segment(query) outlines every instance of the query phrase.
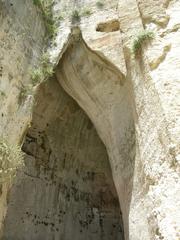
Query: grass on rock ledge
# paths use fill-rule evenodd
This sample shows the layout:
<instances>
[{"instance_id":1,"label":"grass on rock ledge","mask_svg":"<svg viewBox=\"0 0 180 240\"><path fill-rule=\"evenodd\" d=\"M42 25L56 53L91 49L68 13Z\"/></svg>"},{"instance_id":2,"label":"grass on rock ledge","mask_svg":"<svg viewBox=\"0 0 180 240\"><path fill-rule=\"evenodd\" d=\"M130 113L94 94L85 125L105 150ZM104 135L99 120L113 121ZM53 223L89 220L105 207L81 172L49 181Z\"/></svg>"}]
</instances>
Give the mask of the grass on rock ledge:
<instances>
[{"instance_id":1,"label":"grass on rock ledge","mask_svg":"<svg viewBox=\"0 0 180 240\"><path fill-rule=\"evenodd\" d=\"M53 17L53 14L52 9L54 4L54 0L33 0L34 5L38 7L40 10L42 14L44 21L45 26L47 31L48 37L50 39L54 39L57 33L57 24Z\"/></svg>"},{"instance_id":2,"label":"grass on rock ledge","mask_svg":"<svg viewBox=\"0 0 180 240\"><path fill-rule=\"evenodd\" d=\"M42 81L47 79L53 75L54 71L53 72L53 67L50 61L50 57L48 53L44 53L41 58L38 67L34 67L31 71L31 77L33 86L34 86Z\"/></svg>"},{"instance_id":3,"label":"grass on rock ledge","mask_svg":"<svg viewBox=\"0 0 180 240\"><path fill-rule=\"evenodd\" d=\"M81 14L80 13L77 9L73 11L71 17L71 22L74 23L80 22L81 18Z\"/></svg>"},{"instance_id":4,"label":"grass on rock ledge","mask_svg":"<svg viewBox=\"0 0 180 240\"><path fill-rule=\"evenodd\" d=\"M153 32L149 30L145 30L141 32L134 38L132 45L132 49L131 50L133 55L136 56L137 56L140 51L142 48L143 44L147 42L149 40L155 39L154 38L155 35L154 32Z\"/></svg>"},{"instance_id":5,"label":"grass on rock ledge","mask_svg":"<svg viewBox=\"0 0 180 240\"><path fill-rule=\"evenodd\" d=\"M100 0L96 2L96 6L100 9L101 9L105 6L104 5L103 1Z\"/></svg>"}]
</instances>

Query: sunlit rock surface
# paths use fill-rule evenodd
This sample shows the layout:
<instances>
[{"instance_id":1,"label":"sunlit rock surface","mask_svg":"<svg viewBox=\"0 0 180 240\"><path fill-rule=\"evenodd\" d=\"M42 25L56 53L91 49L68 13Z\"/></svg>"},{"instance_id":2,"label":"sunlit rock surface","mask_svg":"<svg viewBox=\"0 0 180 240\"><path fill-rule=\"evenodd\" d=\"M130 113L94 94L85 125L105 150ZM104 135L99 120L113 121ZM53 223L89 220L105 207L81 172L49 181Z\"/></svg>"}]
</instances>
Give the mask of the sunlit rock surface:
<instances>
[{"instance_id":1,"label":"sunlit rock surface","mask_svg":"<svg viewBox=\"0 0 180 240\"><path fill-rule=\"evenodd\" d=\"M44 41L45 30L42 17L30 0L20 1L0 0L0 17L2 24L0 30L0 134L7 137L11 143L20 143L26 155L26 168L19 172L12 187L7 183L2 184L0 201L1 233L4 239L65 239L100 239L153 240L179 240L180 225L179 140L180 133L179 118L180 34L180 0L137 1L133 0L105 0L101 9L97 5L97 1L92 0L76 1L56 1L54 7L54 16L63 15L54 44L49 46L48 50L55 65L55 76L37 87L35 102L30 94L21 102L19 96L22 84L27 85L31 83L29 71L38 61L45 46ZM155 34L154 39L143 46L141 54L137 59L133 57L130 50L134 36L144 29L151 29ZM75 25L71 23L71 13L76 8L82 13L85 8L91 10L88 16L82 15L80 21ZM85 197L76 203L74 196L75 190L91 195L90 202ZM101 212L103 212L104 224L102 229ZM76 173L77 165L81 171ZM79 219L78 211L82 213ZM104 197L103 202L100 196Z\"/></svg>"}]
</instances>

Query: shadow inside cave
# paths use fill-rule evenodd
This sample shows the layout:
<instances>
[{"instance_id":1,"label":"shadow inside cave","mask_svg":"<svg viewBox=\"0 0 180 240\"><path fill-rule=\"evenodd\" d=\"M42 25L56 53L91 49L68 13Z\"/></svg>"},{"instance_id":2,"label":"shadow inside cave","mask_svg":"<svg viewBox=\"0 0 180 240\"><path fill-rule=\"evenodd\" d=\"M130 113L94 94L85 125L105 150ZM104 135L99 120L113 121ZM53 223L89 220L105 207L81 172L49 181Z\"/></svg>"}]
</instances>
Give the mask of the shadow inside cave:
<instances>
[{"instance_id":1,"label":"shadow inside cave","mask_svg":"<svg viewBox=\"0 0 180 240\"><path fill-rule=\"evenodd\" d=\"M3 239L30 240L46 240L55 239L69 240L73 238L75 240L124 240L122 217L117 194L114 185L106 149L99 137L91 121L84 112L72 98L68 96L57 81L55 75L52 78L40 85L36 98L36 103L33 110L32 124L27 133L23 144L22 149L26 154L25 161L25 170L17 176L16 182L12 188L8 198L8 208L5 222Z\"/></svg>"},{"instance_id":2,"label":"shadow inside cave","mask_svg":"<svg viewBox=\"0 0 180 240\"><path fill-rule=\"evenodd\" d=\"M25 160L26 164L25 171L19 175L9 195L7 215L6 215L3 239L30 240L60 240L68 240L72 239L77 240L117 240L129 239L129 216L133 183L134 168L136 151L135 126L132 110L132 96L130 84L125 77L109 60L90 49L83 40L81 35L76 34L71 38L57 67L54 76L45 82L41 83L37 92L33 112L32 123L25 137L22 149L26 154Z\"/></svg>"}]
</instances>

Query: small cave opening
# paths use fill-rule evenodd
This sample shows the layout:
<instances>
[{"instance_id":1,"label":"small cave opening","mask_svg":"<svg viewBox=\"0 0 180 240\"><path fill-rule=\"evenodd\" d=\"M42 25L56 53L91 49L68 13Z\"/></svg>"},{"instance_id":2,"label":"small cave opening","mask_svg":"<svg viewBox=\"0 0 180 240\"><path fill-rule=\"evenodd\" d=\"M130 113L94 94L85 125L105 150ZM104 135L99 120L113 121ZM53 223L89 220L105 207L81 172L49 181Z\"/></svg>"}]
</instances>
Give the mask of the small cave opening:
<instances>
[{"instance_id":1,"label":"small cave opening","mask_svg":"<svg viewBox=\"0 0 180 240\"><path fill-rule=\"evenodd\" d=\"M99 32L106 32L106 33L118 31L120 30L120 24L118 19L114 19L112 20L100 23L96 26L96 31Z\"/></svg>"},{"instance_id":2,"label":"small cave opening","mask_svg":"<svg viewBox=\"0 0 180 240\"><path fill-rule=\"evenodd\" d=\"M85 113L74 100L61 87L55 76L41 84L36 97L31 126L26 134L22 149L25 153L25 167L24 171L18 174L16 181L12 188L8 198L8 207L5 222L3 239L30 240L48 240L52 239L57 240L68 240L72 239L77 240L124 240L123 224L121 215L121 211L117 194L114 184L106 148L100 139L92 123Z\"/></svg>"}]
</instances>

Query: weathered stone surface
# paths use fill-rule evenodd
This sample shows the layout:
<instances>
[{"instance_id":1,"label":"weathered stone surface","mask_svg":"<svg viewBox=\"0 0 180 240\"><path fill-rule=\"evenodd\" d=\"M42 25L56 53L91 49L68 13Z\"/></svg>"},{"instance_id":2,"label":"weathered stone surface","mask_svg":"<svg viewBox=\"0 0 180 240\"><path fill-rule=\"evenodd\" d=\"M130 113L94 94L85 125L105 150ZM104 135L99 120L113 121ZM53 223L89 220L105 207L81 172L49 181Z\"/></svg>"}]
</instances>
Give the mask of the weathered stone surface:
<instances>
[{"instance_id":1,"label":"weathered stone surface","mask_svg":"<svg viewBox=\"0 0 180 240\"><path fill-rule=\"evenodd\" d=\"M45 30L43 21L31 1L27 0L9 1L11 0L0 0L0 20L1 24L0 31L0 101L0 137L6 137L10 143L21 143L25 131L30 121L31 113L32 97L27 95L24 104L19 104L19 97L23 86L30 84L30 72L33 67L34 63L38 61L38 58L41 53L44 46L44 42ZM0 199L1 210L0 211L0 235L3 228L2 225L4 220L4 216L6 212L6 195L10 186L6 183L2 185L2 193Z\"/></svg>"},{"instance_id":2,"label":"weathered stone surface","mask_svg":"<svg viewBox=\"0 0 180 240\"><path fill-rule=\"evenodd\" d=\"M65 90L80 106L91 120L107 150L108 158L104 150L99 151L103 154L102 159L108 159L112 170L112 176L117 193L122 213L124 231L126 240L161 240L178 240L180 231L179 202L180 189L179 176L179 138L180 134L179 119L179 76L180 62L179 57L180 27L180 0L150 0L144 1L126 0L105 0L103 8L98 8L95 0L87 0L85 1L56 1L54 8L55 17L62 13L64 18L59 25L56 46L52 45L49 49L52 61L57 63L56 74L58 80L57 89L62 85ZM28 0L21 2L12 10L6 6L11 2L1 0L0 4L4 30L0 30L0 42L6 65L1 76L0 89L4 91L8 98L2 96L0 104L1 117L0 134L6 134L11 142L19 142L23 138L23 134L31 117L30 98L18 108L17 103L18 92L15 86L20 78L29 83L30 79L27 73L34 60L36 62L43 46L43 38L44 30L36 10ZM32 126L29 131L36 135L34 124L40 129L48 130L49 141L46 146L47 151L53 146L54 154L57 153L56 148L57 144L64 146L69 144L74 135L74 142L82 140L81 144L85 147L84 152L89 153L83 136L75 136L73 132L80 123L84 126L80 119L71 123L71 110L65 109L61 119L54 121L54 127L58 125L58 130L54 132L49 127L46 129L46 121L52 121L58 109L58 115L63 109L59 106L66 106L53 101L61 96L62 90L55 96L46 95L39 104L34 107L34 112L38 111L45 116L42 122L42 117L34 114ZM11 192L8 205L8 211L4 236L10 234L12 219L18 222L23 211L30 202L32 211L36 210L42 219L45 210L40 210L38 201L46 201L52 209L56 209L49 199L57 194L55 185L45 191L46 187L44 182L37 179L34 184L30 184L31 177L22 175L17 178L17 183ZM133 58L130 52L130 48L135 35L145 28L153 30L155 34L154 40L144 46L138 58ZM27 20L38 17L36 27L31 22L25 21L20 25L26 28L30 23L32 30L31 34L35 33L35 41L31 44L29 33L25 39L12 27L19 26L16 20L14 24L4 23L6 18L12 20L17 16L22 15L20 19L25 19L22 9L26 12L32 8L32 14L28 15ZM82 13L85 7L91 10L89 17L82 14L78 24L81 32L71 23L72 11L76 8ZM20 200L21 193L32 187L32 191L37 191L35 186L39 187L39 199L27 199L28 193ZM21 51L21 47L14 47L14 37L18 38L17 45L25 42L33 52L31 56ZM37 167L33 166L35 159L31 157L26 159L27 171L35 173ZM103 166L102 172L108 171L108 189L114 189L109 170ZM120 30L111 31L110 22L119 21ZM5 206L7 187L4 185L0 204ZM68 173L59 168L60 174L64 181L69 177ZM76 179L79 187L90 188L94 185L87 185ZM9 84L8 75L11 80L11 68L15 74L13 84ZM17 228L17 235L22 234L29 230ZM70 216L67 221L71 230L75 233L72 226L72 220ZM51 164L44 154L42 164ZM116 205L112 204L111 208L112 216L118 216L114 212ZM23 63L17 64L16 58L21 53L20 57ZM30 146L25 141L23 149L27 151ZM45 109L54 104L58 107L52 107L47 114ZM27 215L25 224L29 224L32 219ZM52 230L49 236L59 237L59 233L55 234ZM103 149L104 147L93 130L95 137ZM103 181L99 179L97 184L101 189ZM64 141L58 137L61 131L64 137ZM18 212L19 206L23 202L22 212ZM44 180L45 174L40 171L39 175ZM44 190L47 194L46 198L41 199ZM75 175L70 170L70 178L74 179ZM106 215L109 223L114 220ZM35 235L33 223L30 228ZM63 115L68 116L69 120L65 121ZM68 130L70 126L75 126L72 131ZM62 156L63 152L59 151L57 156ZM107 222L107 236L110 226ZM88 121L82 110L79 110L84 117ZM16 191L20 182L21 190ZM64 198L63 206L68 205ZM23 70L26 77L21 78ZM70 184L67 179L68 188L72 188ZM39 92L46 88L42 85ZM97 31L100 25L102 31ZM7 35L6 31L15 37ZM42 231L47 232L41 225ZM91 167L83 165L85 169ZM49 84L50 89L54 84ZM43 150L38 149L43 155ZM73 150L68 148L68 153ZM37 239L34 234L32 239ZM64 121L67 125L61 125ZM3 216L6 211L2 210ZM117 196L113 195L117 201ZM100 239L105 239L102 235ZM56 89L52 90L55 94ZM82 163L81 159L78 163Z\"/></svg>"},{"instance_id":3,"label":"weathered stone surface","mask_svg":"<svg viewBox=\"0 0 180 240\"><path fill-rule=\"evenodd\" d=\"M71 44L65 53L57 68L57 77L59 81L66 90L79 104L87 113L90 118L93 122L107 149L110 159L113 175L121 206L123 215L124 227L128 229L128 218L129 206L131 195L132 180L134 164L135 149L134 126L130 97L130 89L121 72L118 71L114 65L107 61L96 53L91 51L84 42L80 37ZM125 183L128 187L127 189L123 188ZM78 37L74 37L75 40ZM120 192L122 193L120 198Z\"/></svg>"},{"instance_id":4,"label":"weathered stone surface","mask_svg":"<svg viewBox=\"0 0 180 240\"><path fill-rule=\"evenodd\" d=\"M24 105L19 103L19 96L23 86L30 84L30 73L33 66L38 60L39 55L41 54L44 46L44 42L45 30L43 22L35 7L31 1L27 0L14 1L6 0L0 0L0 19L1 23L0 38L0 45L1 49L0 54L0 93L0 135L7 136L11 142L16 142L20 140L22 133L27 126L27 122L31 114L31 110L29 108L31 101L30 97L26 98L26 101ZM16 134L11 134L13 130Z\"/></svg>"},{"instance_id":5,"label":"weathered stone surface","mask_svg":"<svg viewBox=\"0 0 180 240\"><path fill-rule=\"evenodd\" d=\"M77 104L64 92L55 79L50 79L49 81L41 85L37 94L36 102L36 106L33 111L32 125L28 131L22 148L26 154L26 167L23 173L18 178L17 182L12 188L9 198L9 204L5 226L3 239L14 239L18 240L25 239L61 239L68 240L72 238L76 240L85 239L118 239L123 239L123 229L122 222L120 218L120 209L117 194L114 186L107 154L104 146L98 136L91 122Z\"/></svg>"}]
</instances>

